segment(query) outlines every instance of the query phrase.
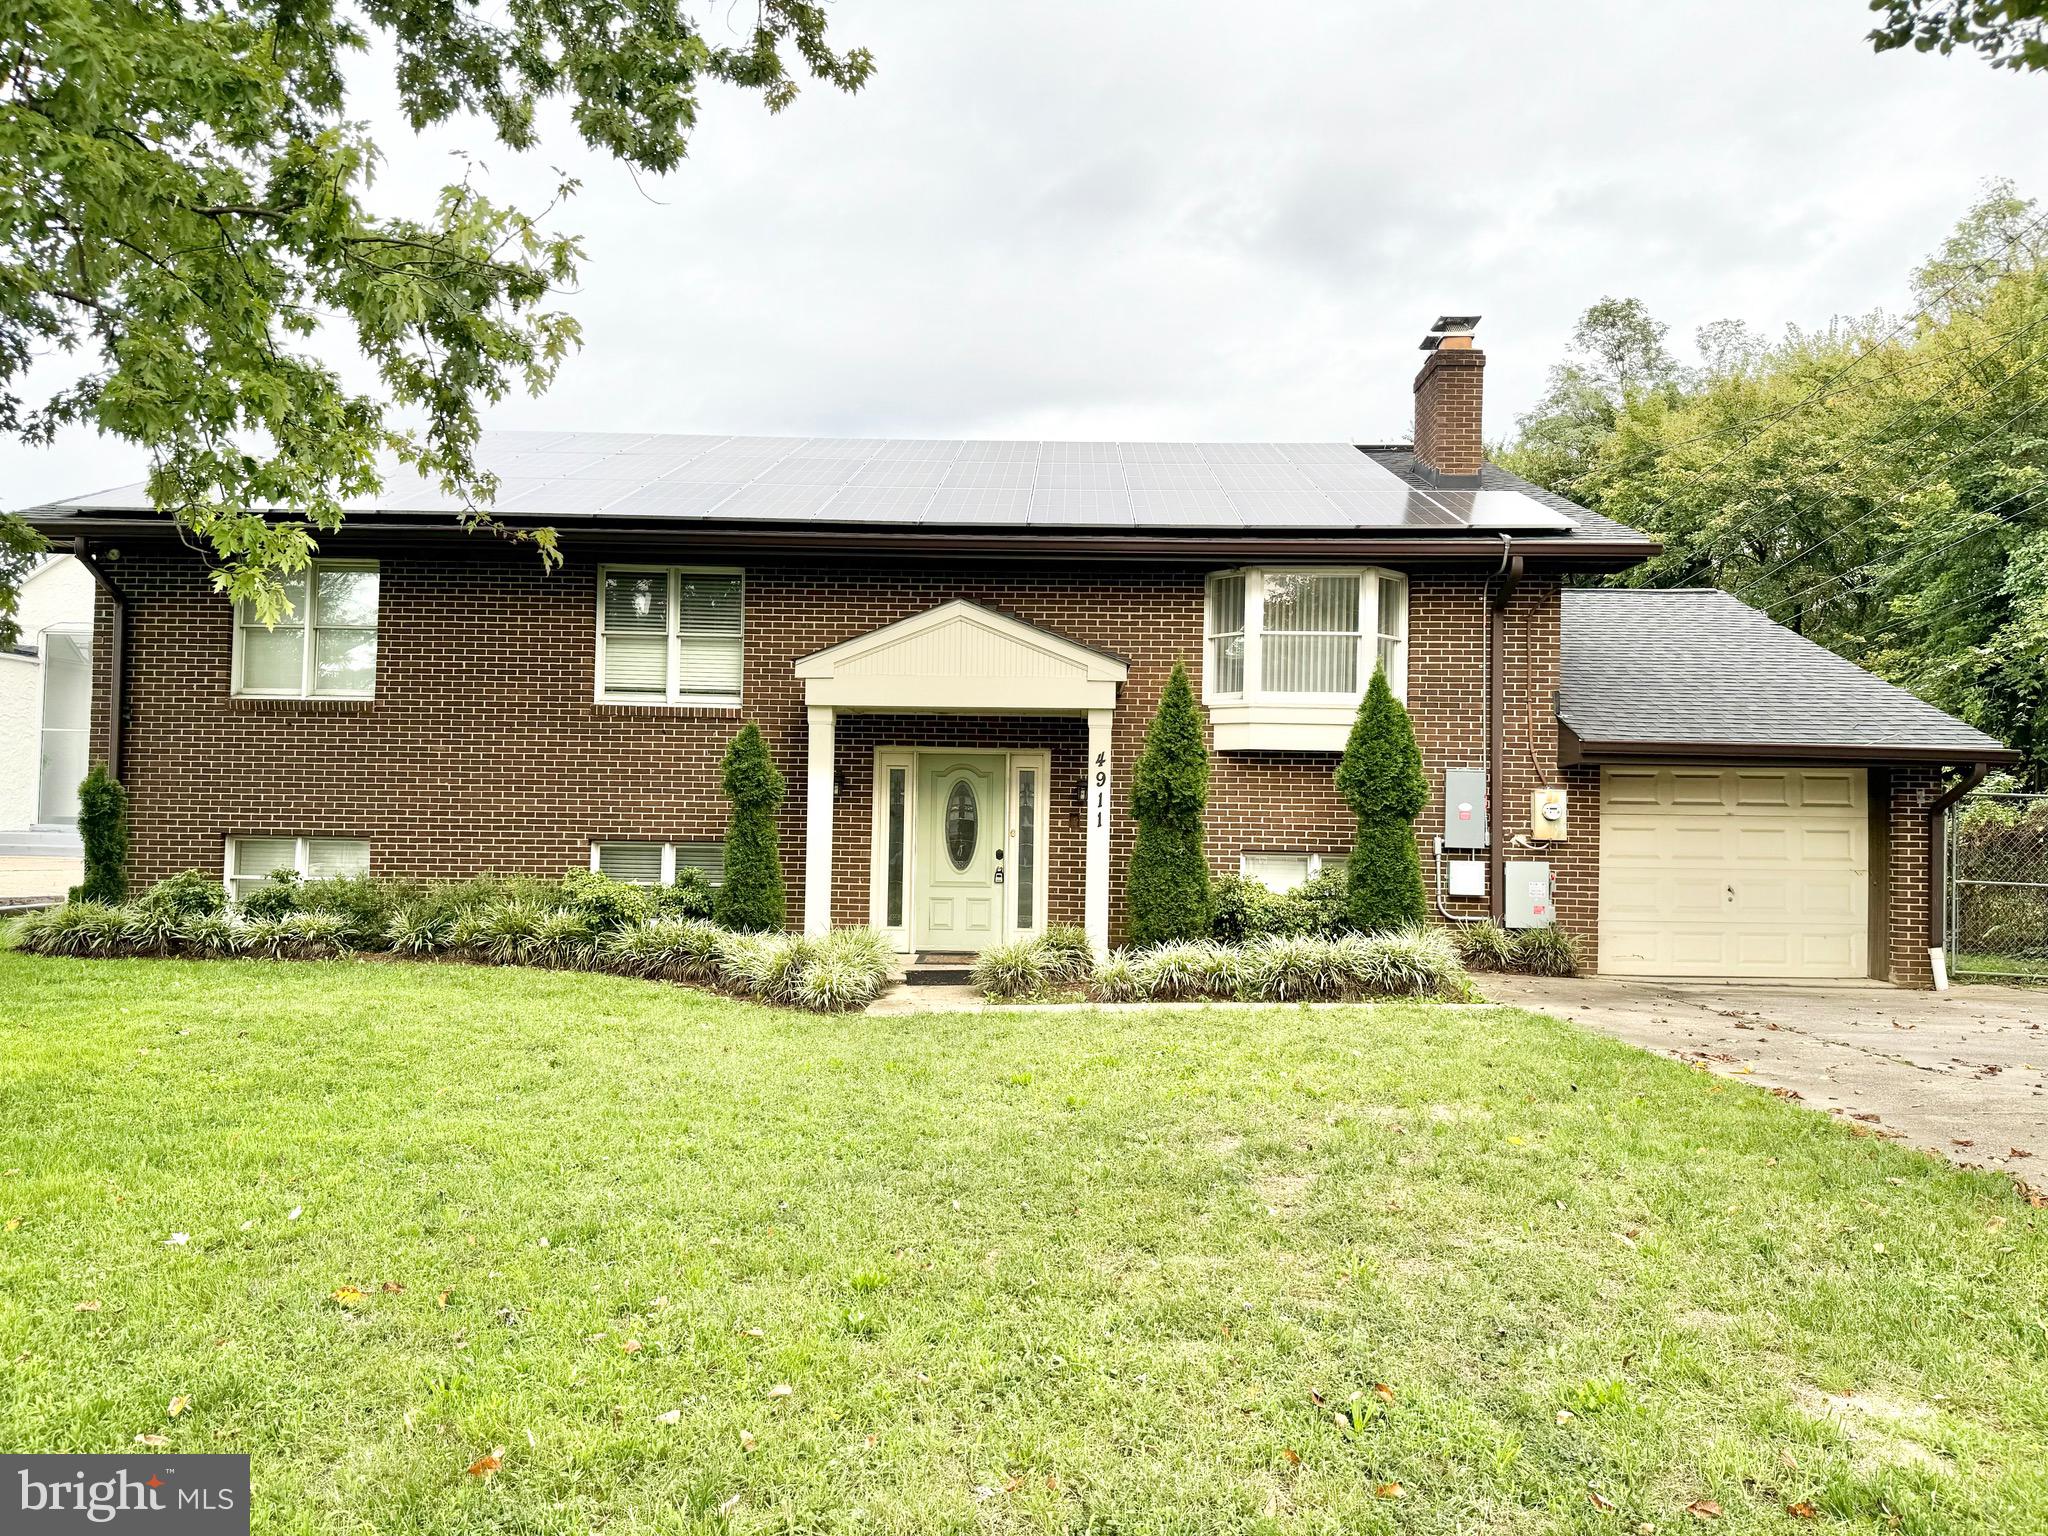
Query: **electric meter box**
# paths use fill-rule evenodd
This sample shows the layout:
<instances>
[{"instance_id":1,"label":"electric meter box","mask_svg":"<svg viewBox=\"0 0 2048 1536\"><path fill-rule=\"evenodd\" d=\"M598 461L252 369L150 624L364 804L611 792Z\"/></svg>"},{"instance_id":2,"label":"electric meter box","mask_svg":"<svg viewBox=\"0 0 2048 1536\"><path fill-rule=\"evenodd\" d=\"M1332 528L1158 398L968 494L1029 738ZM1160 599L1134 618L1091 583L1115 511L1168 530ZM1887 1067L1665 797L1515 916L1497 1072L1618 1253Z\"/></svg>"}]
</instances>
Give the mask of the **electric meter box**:
<instances>
[{"instance_id":1,"label":"electric meter box","mask_svg":"<svg viewBox=\"0 0 2048 1536\"><path fill-rule=\"evenodd\" d=\"M1551 927L1554 920L1551 867L1547 861L1515 861L1504 864L1506 926L1512 930Z\"/></svg>"},{"instance_id":2,"label":"electric meter box","mask_svg":"<svg viewBox=\"0 0 2048 1536\"><path fill-rule=\"evenodd\" d=\"M1547 787L1533 791L1531 797L1531 839L1539 841L1562 841L1567 837L1566 792L1563 788Z\"/></svg>"},{"instance_id":3,"label":"electric meter box","mask_svg":"<svg viewBox=\"0 0 2048 1536\"><path fill-rule=\"evenodd\" d=\"M1483 849L1489 845L1486 805L1486 775L1481 769L1448 769L1445 774L1444 846L1448 849Z\"/></svg>"}]
</instances>

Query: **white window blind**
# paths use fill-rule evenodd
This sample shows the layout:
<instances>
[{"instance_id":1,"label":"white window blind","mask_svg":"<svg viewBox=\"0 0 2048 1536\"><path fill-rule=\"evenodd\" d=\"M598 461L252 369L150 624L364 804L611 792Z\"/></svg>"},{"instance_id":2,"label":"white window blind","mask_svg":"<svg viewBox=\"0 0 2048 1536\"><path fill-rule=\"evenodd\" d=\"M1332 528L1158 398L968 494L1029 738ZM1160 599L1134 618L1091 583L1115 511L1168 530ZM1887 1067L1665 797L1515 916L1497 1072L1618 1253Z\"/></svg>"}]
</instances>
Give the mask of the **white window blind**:
<instances>
[{"instance_id":1,"label":"white window blind","mask_svg":"<svg viewBox=\"0 0 2048 1536\"><path fill-rule=\"evenodd\" d=\"M620 882L651 886L672 884L682 870L696 870L715 885L723 881L724 843L715 841L673 843L622 841L600 841L593 843L592 869Z\"/></svg>"},{"instance_id":2,"label":"white window blind","mask_svg":"<svg viewBox=\"0 0 2048 1536\"><path fill-rule=\"evenodd\" d=\"M1359 577L1346 575L1270 574L1265 576L1261 649L1261 689L1268 694L1350 694L1358 692Z\"/></svg>"},{"instance_id":3,"label":"white window blind","mask_svg":"<svg viewBox=\"0 0 2048 1536\"><path fill-rule=\"evenodd\" d=\"M1241 855L1240 872L1243 877L1257 882L1276 892L1285 893L1299 888L1320 871L1320 857L1314 854L1295 852L1246 852Z\"/></svg>"},{"instance_id":4,"label":"white window blind","mask_svg":"<svg viewBox=\"0 0 2048 1536\"><path fill-rule=\"evenodd\" d=\"M374 696L378 637L379 571L374 563L316 562L282 580L288 611L273 625L264 625L249 602L236 605L234 691L242 696L367 698Z\"/></svg>"},{"instance_id":5,"label":"white window blind","mask_svg":"<svg viewBox=\"0 0 2048 1536\"><path fill-rule=\"evenodd\" d=\"M1209 637L1212 689L1215 694L1234 695L1243 692L1244 665L1245 577L1242 573L1218 576L1211 582L1209 590Z\"/></svg>"},{"instance_id":6,"label":"white window blind","mask_svg":"<svg viewBox=\"0 0 2048 1536\"><path fill-rule=\"evenodd\" d=\"M288 871L304 879L344 878L368 872L371 845L363 839L284 837L258 837L233 837L228 839L226 881L233 899L239 902L278 871Z\"/></svg>"},{"instance_id":7,"label":"white window blind","mask_svg":"<svg viewBox=\"0 0 2048 1536\"><path fill-rule=\"evenodd\" d=\"M738 704L742 693L744 644L744 582L741 573L674 568L610 568L601 576L598 691L602 698L635 702Z\"/></svg>"}]
</instances>

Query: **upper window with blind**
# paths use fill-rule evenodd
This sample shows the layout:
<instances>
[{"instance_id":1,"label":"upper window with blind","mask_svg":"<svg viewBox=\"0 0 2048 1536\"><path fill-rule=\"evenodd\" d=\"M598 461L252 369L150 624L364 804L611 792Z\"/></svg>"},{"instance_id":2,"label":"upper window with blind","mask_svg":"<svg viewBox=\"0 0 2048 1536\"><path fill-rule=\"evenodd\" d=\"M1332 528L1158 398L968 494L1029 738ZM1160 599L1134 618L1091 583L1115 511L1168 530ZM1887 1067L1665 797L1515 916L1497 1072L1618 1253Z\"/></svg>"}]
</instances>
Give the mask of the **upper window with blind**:
<instances>
[{"instance_id":1,"label":"upper window with blind","mask_svg":"<svg viewBox=\"0 0 2048 1536\"><path fill-rule=\"evenodd\" d=\"M741 702L744 635L744 579L739 571L681 567L607 567L600 574L597 695L604 702L736 706Z\"/></svg>"},{"instance_id":2,"label":"upper window with blind","mask_svg":"<svg viewBox=\"0 0 2048 1536\"><path fill-rule=\"evenodd\" d=\"M266 626L247 601L236 604L233 664L233 693L244 697L362 699L374 698L378 639L379 573L375 562L316 561L283 579L287 612Z\"/></svg>"},{"instance_id":3,"label":"upper window with blind","mask_svg":"<svg viewBox=\"0 0 2048 1536\"><path fill-rule=\"evenodd\" d=\"M1208 701L1357 703L1376 668L1385 671L1396 696L1405 696L1407 629L1407 581L1399 574L1368 568L1317 568L1296 570L1252 569L1221 572L1209 578L1206 609L1204 696Z\"/></svg>"}]
</instances>

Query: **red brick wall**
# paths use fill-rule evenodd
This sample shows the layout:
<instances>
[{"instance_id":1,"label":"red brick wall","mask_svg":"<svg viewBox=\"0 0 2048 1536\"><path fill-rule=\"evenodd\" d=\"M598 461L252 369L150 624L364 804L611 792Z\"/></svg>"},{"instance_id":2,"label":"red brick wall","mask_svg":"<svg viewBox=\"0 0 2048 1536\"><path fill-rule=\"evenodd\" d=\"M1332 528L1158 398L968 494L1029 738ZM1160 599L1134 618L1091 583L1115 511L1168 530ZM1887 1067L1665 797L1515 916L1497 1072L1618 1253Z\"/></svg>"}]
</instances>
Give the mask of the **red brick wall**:
<instances>
[{"instance_id":1,"label":"red brick wall","mask_svg":"<svg viewBox=\"0 0 2048 1536\"><path fill-rule=\"evenodd\" d=\"M1900 985L1927 987L1933 984L1928 950L1931 938L1931 830L1927 810L1942 788L1940 769L1929 765L1896 766L1882 778L1888 782L1886 835L1888 890L1873 892L1873 900L1884 903L1883 926L1887 941L1886 976ZM1873 774L1873 789L1881 776Z\"/></svg>"},{"instance_id":2,"label":"red brick wall","mask_svg":"<svg viewBox=\"0 0 2048 1536\"><path fill-rule=\"evenodd\" d=\"M748 564L744 710L644 708L593 703L596 561L574 557L550 575L522 551L474 544L452 559L403 549L362 549L382 560L377 700L360 704L233 701L230 697L231 614L190 555L129 548L118 572L131 597L127 762L138 878L149 881L188 867L218 869L226 834L366 836L377 872L443 877L486 870L551 872L587 863L591 837L688 840L720 837L727 809L718 789L718 757L743 718L759 721L790 784L782 842L792 925L801 921L806 731L796 658L956 597L983 602L1127 658L1132 668L1115 719L1111 924L1121 929L1122 881L1135 834L1124 808L1133 762L1173 661L1200 666L1204 569L1160 566L1121 572L1079 567L814 565ZM1031 746L1051 749L1049 911L1057 921L1079 920L1083 828L1068 799L1086 751L1081 721L842 716L836 760L843 785L835 813L835 921L866 920L872 755L876 745ZM1431 801L1416 825L1427 877L1442 816L1441 770L1484 764L1484 575L1434 568L1411 571L1409 702L1431 782ZM1220 754L1213 761L1208 847L1217 870L1233 870L1241 850L1298 848L1340 858L1351 845L1352 819L1331 784L1335 753ZM1509 620L1506 801L1510 832L1527 829L1529 790L1556 781L1557 585L1540 577L1521 584ZM1598 797L1574 784L1570 844L1554 851L1561 920L1592 938Z\"/></svg>"},{"instance_id":3,"label":"red brick wall","mask_svg":"<svg viewBox=\"0 0 2048 1536\"><path fill-rule=\"evenodd\" d=\"M1414 381L1415 408L1414 451L1417 459L1445 476L1470 477L1479 475L1483 461L1483 371L1486 358L1481 350L1444 347L1430 353Z\"/></svg>"}]
</instances>

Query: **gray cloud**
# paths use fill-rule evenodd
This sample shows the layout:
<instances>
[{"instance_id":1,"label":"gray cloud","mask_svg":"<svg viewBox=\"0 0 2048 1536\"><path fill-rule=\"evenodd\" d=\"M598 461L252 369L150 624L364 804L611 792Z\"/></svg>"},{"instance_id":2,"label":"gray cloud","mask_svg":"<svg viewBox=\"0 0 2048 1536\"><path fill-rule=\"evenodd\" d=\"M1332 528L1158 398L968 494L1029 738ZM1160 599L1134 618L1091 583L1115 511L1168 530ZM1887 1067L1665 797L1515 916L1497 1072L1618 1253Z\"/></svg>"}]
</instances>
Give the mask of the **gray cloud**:
<instances>
[{"instance_id":1,"label":"gray cloud","mask_svg":"<svg viewBox=\"0 0 2048 1536\"><path fill-rule=\"evenodd\" d=\"M1869 53L1862 7L1741 0L1707 6L1300 3L1250 7L1183 0L1060 0L1001 7L946 0L839 5L836 31L875 49L882 67L871 89L849 100L817 87L777 118L733 93L712 99L690 161L671 179L642 185L559 136L527 162L453 132L410 141L366 71L358 109L388 127L387 194L420 207L466 146L484 155L495 193L541 202L558 164L586 182L565 217L587 236L590 259L574 307L588 341L544 401L510 400L492 416L498 425L703 430L1381 439L1405 434L1419 331L1441 309L1484 312L1491 433L1533 401L1579 310L1604 293L1641 295L1682 339L1707 320L1737 316L1764 330L1905 301L1906 275L1991 173L2027 174L2048 122L2048 81L1991 72L1972 60ZM80 435L45 451L0 446L0 503L19 505L135 477L137 456Z\"/></svg>"}]
</instances>

